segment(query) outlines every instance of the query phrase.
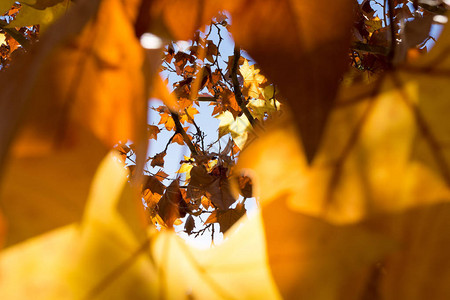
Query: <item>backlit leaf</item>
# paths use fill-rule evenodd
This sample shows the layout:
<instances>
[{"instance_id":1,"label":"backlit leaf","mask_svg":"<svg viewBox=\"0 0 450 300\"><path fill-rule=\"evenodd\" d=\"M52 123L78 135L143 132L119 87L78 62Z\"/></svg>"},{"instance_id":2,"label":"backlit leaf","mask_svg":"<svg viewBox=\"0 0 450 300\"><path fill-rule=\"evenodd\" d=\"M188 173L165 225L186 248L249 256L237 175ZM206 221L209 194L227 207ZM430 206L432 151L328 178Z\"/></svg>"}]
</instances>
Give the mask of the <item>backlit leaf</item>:
<instances>
[{"instance_id":1,"label":"backlit leaf","mask_svg":"<svg viewBox=\"0 0 450 300\"><path fill-rule=\"evenodd\" d=\"M70 138L69 128L74 121L92 132L109 147L124 139L142 143L138 148L142 154L145 137L144 129L146 120L146 95L144 86L147 76L141 71L146 64L143 50L134 32L131 16L125 13L136 4L126 6L120 1L113 0L103 2L97 1L82 1L73 7L61 21L64 25L52 27L42 39L39 45L22 58L3 75L8 80L3 80L1 105L3 114L2 118L1 135L2 146L10 145L12 136L23 116L26 115L14 148L15 153L46 153L64 138ZM13 105L9 100L12 96L15 100ZM0 156L4 158L4 148ZM92 17L94 22L88 22ZM116 21L111 23L111 17Z\"/></svg>"},{"instance_id":2,"label":"backlit leaf","mask_svg":"<svg viewBox=\"0 0 450 300\"><path fill-rule=\"evenodd\" d=\"M166 226L170 228L173 227L175 220L180 217L180 213L181 205L185 202L180 191L180 187L179 186L178 181L174 180L167 188L163 196L159 202L159 210L158 214L160 215L164 222Z\"/></svg>"},{"instance_id":3,"label":"backlit leaf","mask_svg":"<svg viewBox=\"0 0 450 300\"><path fill-rule=\"evenodd\" d=\"M0 14L2 15L8 11L12 6L14 4L15 0L4 0L0 2Z\"/></svg>"},{"instance_id":4,"label":"backlit leaf","mask_svg":"<svg viewBox=\"0 0 450 300\"><path fill-rule=\"evenodd\" d=\"M74 141L75 146L70 144L63 148L48 155L43 155L27 157L14 157L10 159L4 171L0 194L0 207L8 226L6 245L11 245L49 230L80 220L88 193L91 182L100 161L106 153L105 147L91 134L85 133Z\"/></svg>"},{"instance_id":5,"label":"backlit leaf","mask_svg":"<svg viewBox=\"0 0 450 300\"><path fill-rule=\"evenodd\" d=\"M36 8L27 4L23 4L18 14L14 20L7 26L11 28L18 27L30 26L39 24L43 33L48 26L56 21L60 17L67 12L70 7L72 3L71 0L65 0L63 1L59 1L53 5L48 7Z\"/></svg>"},{"instance_id":6,"label":"backlit leaf","mask_svg":"<svg viewBox=\"0 0 450 300\"><path fill-rule=\"evenodd\" d=\"M325 6L321 1L307 0L284 0L282 1L265 1L263 6L259 1L228 1L224 6L231 13L233 24L231 31L238 45L247 51L258 63L265 74L276 83L283 95L296 115L295 122L300 132L307 159L311 161L319 146L327 118L330 111L339 85L339 81L346 67L345 59L349 45L352 20L352 13L353 0L343 0L327 2ZM313 12L321 12L319 16Z\"/></svg>"}]
</instances>

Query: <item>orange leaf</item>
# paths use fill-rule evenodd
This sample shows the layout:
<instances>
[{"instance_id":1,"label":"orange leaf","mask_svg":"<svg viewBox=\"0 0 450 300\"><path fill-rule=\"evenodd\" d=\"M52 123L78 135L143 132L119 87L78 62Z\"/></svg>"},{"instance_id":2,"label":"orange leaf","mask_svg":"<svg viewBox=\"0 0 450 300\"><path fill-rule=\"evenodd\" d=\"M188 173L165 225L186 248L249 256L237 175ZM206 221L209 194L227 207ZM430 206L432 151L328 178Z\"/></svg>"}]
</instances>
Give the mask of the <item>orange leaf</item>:
<instances>
[{"instance_id":1,"label":"orange leaf","mask_svg":"<svg viewBox=\"0 0 450 300\"><path fill-rule=\"evenodd\" d=\"M184 145L184 142L183 137L180 133L176 133L178 134L175 134L172 140L172 143L176 143L180 145Z\"/></svg>"},{"instance_id":2,"label":"orange leaf","mask_svg":"<svg viewBox=\"0 0 450 300\"><path fill-rule=\"evenodd\" d=\"M147 130L148 128L149 139L153 139L157 140L157 135L160 131L160 130L157 126L153 125L148 125Z\"/></svg>"},{"instance_id":3,"label":"orange leaf","mask_svg":"<svg viewBox=\"0 0 450 300\"><path fill-rule=\"evenodd\" d=\"M235 1L226 1L224 7L231 13L233 24L231 30L236 42L254 58L261 67L262 71L275 83L292 108L297 126L300 132L308 161L311 161L318 147L328 115L331 109L341 77L347 66L346 60L350 41L350 37L352 22L352 8L355 2L351 0L340 0L324 3L320 1L310 0L275 0L265 1L263 6L259 1ZM319 16L312 12L321 12Z\"/></svg>"}]
</instances>

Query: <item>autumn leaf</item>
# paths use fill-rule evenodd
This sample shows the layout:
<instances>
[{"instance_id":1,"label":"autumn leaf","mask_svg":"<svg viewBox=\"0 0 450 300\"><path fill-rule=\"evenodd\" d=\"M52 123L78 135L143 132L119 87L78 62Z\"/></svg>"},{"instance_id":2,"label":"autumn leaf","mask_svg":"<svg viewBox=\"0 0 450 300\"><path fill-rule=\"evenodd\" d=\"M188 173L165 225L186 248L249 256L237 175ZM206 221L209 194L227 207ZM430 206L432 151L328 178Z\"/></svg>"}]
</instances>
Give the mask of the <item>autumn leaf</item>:
<instances>
[{"instance_id":1,"label":"autumn leaf","mask_svg":"<svg viewBox=\"0 0 450 300\"><path fill-rule=\"evenodd\" d=\"M63 298L95 298L110 299L115 297L124 298L157 298L162 295L171 298L178 298L190 289L195 297L211 299L227 296L250 298L269 297L276 300L279 296L267 267L267 262L261 218L256 217L249 221L243 229L231 234L229 238L222 246L206 251L199 251L190 247L172 232L149 232L145 230L138 199L127 184L127 175L122 165L110 154L102 163L95 177L81 226L69 225L29 240L3 251L0 260L0 273L9 275L0 279L0 298L28 298L31 290L35 299ZM223 272L225 265L234 275L229 277L229 272ZM166 285L168 279L177 285ZM245 278L253 278L250 283ZM228 286L234 287L231 291Z\"/></svg>"},{"instance_id":2,"label":"autumn leaf","mask_svg":"<svg viewBox=\"0 0 450 300\"><path fill-rule=\"evenodd\" d=\"M282 1L266 1L263 6L259 2L239 1L228 1L224 6L231 14L233 21L231 31L238 45L248 52L258 63L264 73L277 85L296 116L294 120L301 135L303 145L308 162L312 160L319 146L327 118L332 106L339 85L339 81L346 67L345 59L349 45L352 20L352 11L353 1L347 0L332 1L325 5L321 2L306 0L284 0ZM320 11L320 17L313 13ZM291 34L279 34L283 32L288 32Z\"/></svg>"},{"instance_id":3,"label":"autumn leaf","mask_svg":"<svg viewBox=\"0 0 450 300\"><path fill-rule=\"evenodd\" d=\"M362 285L366 293L376 293L383 299L405 298L416 300L432 297L436 299L446 299L450 294L450 290L447 284L450 279L450 274L447 264L449 238L447 232L449 220L450 207L448 201L444 203L439 203L421 206L396 213L383 215L367 220L363 225L371 230L380 233L394 241L400 246L396 250L390 253L361 278L366 278ZM436 265L440 271L437 277L436 270Z\"/></svg>"},{"instance_id":4,"label":"autumn leaf","mask_svg":"<svg viewBox=\"0 0 450 300\"><path fill-rule=\"evenodd\" d=\"M145 175L144 178L145 182L143 188L143 190L148 189L153 193L156 193L160 195L163 195L165 188L165 187L156 176L151 176Z\"/></svg>"},{"instance_id":5,"label":"autumn leaf","mask_svg":"<svg viewBox=\"0 0 450 300\"><path fill-rule=\"evenodd\" d=\"M146 94L144 86L148 78L142 70L146 63L143 50L135 34L131 18L125 12L133 8L131 4L125 8L121 2L113 0L108 2L88 1L77 3L61 21L66 25L52 27L40 42L39 47L34 48L4 73L5 80L1 80L2 84L1 112L6 115L2 117L1 138L3 147L0 157L4 159L5 146L9 146L20 120L24 119L14 146L14 153L46 153L71 135L70 128L80 126L92 131L97 137L110 147L123 140L133 140L139 144L140 153L145 152L143 129L146 121ZM17 100L12 105L9 100L12 97ZM95 22L87 22L95 16ZM116 21L110 24L111 17ZM122 38L116 38L119 32Z\"/></svg>"},{"instance_id":6,"label":"autumn leaf","mask_svg":"<svg viewBox=\"0 0 450 300\"><path fill-rule=\"evenodd\" d=\"M2 14L2 15L8 11L13 5L15 1L16 0L5 0L0 2L0 14Z\"/></svg>"},{"instance_id":7,"label":"autumn leaf","mask_svg":"<svg viewBox=\"0 0 450 300\"><path fill-rule=\"evenodd\" d=\"M168 174L161 170L160 170L155 174L155 178L156 178L161 182L168 177Z\"/></svg>"},{"instance_id":8,"label":"autumn leaf","mask_svg":"<svg viewBox=\"0 0 450 300\"><path fill-rule=\"evenodd\" d=\"M231 204L235 203L235 199L231 193L227 179L222 179L218 178L213 181L206 189L206 195L216 207L222 210L227 210Z\"/></svg>"},{"instance_id":9,"label":"autumn leaf","mask_svg":"<svg viewBox=\"0 0 450 300\"><path fill-rule=\"evenodd\" d=\"M289 208L286 202L286 197L281 196L263 207L263 220L265 228L268 257L272 273L283 298L290 299L299 297L307 299L337 299L345 283L356 275L368 270L389 251L393 249L393 242L379 234L361 228L357 225L341 226L334 226L320 219L307 216ZM326 286L322 282L327 282Z\"/></svg>"},{"instance_id":10,"label":"autumn leaf","mask_svg":"<svg viewBox=\"0 0 450 300\"><path fill-rule=\"evenodd\" d=\"M159 209L158 213L161 217L167 227L169 228L173 227L175 220L181 217L185 217L187 206L182 196L179 185L177 180L174 180L166 189L163 196L159 202Z\"/></svg>"},{"instance_id":11,"label":"autumn leaf","mask_svg":"<svg viewBox=\"0 0 450 300\"><path fill-rule=\"evenodd\" d=\"M194 32L205 24L209 23L212 17L222 8L219 2L213 1L206 2L198 0L183 1L183 0L168 1L150 1L149 10L144 12L148 19L147 24L141 24L140 29L141 33L150 30L159 35L170 40L187 40L193 38Z\"/></svg>"},{"instance_id":12,"label":"autumn leaf","mask_svg":"<svg viewBox=\"0 0 450 300\"><path fill-rule=\"evenodd\" d=\"M17 16L8 26L9 28L29 26L40 24L41 32L43 32L53 23L60 17L67 12L72 4L71 0L65 0L61 1L60 0L56 1L20 1L22 5ZM47 2L45 4L42 2Z\"/></svg>"},{"instance_id":13,"label":"autumn leaf","mask_svg":"<svg viewBox=\"0 0 450 300\"><path fill-rule=\"evenodd\" d=\"M193 165L189 163L182 163L178 171L175 173L183 174L184 172L186 180L190 180L191 176L190 177L190 172L193 167Z\"/></svg>"},{"instance_id":14,"label":"autumn leaf","mask_svg":"<svg viewBox=\"0 0 450 300\"><path fill-rule=\"evenodd\" d=\"M261 74L259 74L260 70L256 68L256 70L254 65L249 65L248 59L245 59L243 65L239 69L244 81L243 95L258 99L261 92L258 87L267 79Z\"/></svg>"},{"instance_id":15,"label":"autumn leaf","mask_svg":"<svg viewBox=\"0 0 450 300\"><path fill-rule=\"evenodd\" d=\"M160 131L160 130L157 126L153 125L148 125L148 131L149 139L153 139L157 140L157 135Z\"/></svg>"},{"instance_id":16,"label":"autumn leaf","mask_svg":"<svg viewBox=\"0 0 450 300\"><path fill-rule=\"evenodd\" d=\"M224 211L217 210L213 211L205 222L205 224L214 223L218 223L220 226L220 231L223 233L227 232L239 219L245 215L246 211L245 207L242 203L238 203L235 208Z\"/></svg>"},{"instance_id":17,"label":"autumn leaf","mask_svg":"<svg viewBox=\"0 0 450 300\"><path fill-rule=\"evenodd\" d=\"M166 113L160 114L160 119L159 124L164 124L165 128L169 131L170 131L174 130L175 126L175 123L173 119L168 112L164 112Z\"/></svg>"},{"instance_id":18,"label":"autumn leaf","mask_svg":"<svg viewBox=\"0 0 450 300\"><path fill-rule=\"evenodd\" d=\"M166 154L166 152L162 152L157 154L152 158L151 165L153 167L157 166L164 167L164 158Z\"/></svg>"},{"instance_id":19,"label":"autumn leaf","mask_svg":"<svg viewBox=\"0 0 450 300\"><path fill-rule=\"evenodd\" d=\"M143 280L136 279L142 276L147 277L151 281L152 275L150 264L146 259L139 258L127 269L138 276L118 277L113 289L109 289L102 282L123 264L127 265L126 261L137 251L137 255L146 249L148 243L145 231L141 205L127 184L127 175L123 166L113 155L109 155L102 163L95 177L82 222L83 226L74 224L65 226L9 248L3 252L0 261L1 274L9 274L8 278L3 275L0 281L0 290L1 298L9 298L24 299L29 297L31 290L35 299L68 298L91 298L99 294L104 298L135 296L144 294L155 295L150 286L144 291L133 291L124 287ZM46 275L42 276L42 270L47 270ZM66 279L62 285L62 278ZM15 284L20 281L20 285Z\"/></svg>"},{"instance_id":20,"label":"autumn leaf","mask_svg":"<svg viewBox=\"0 0 450 300\"><path fill-rule=\"evenodd\" d=\"M184 228L186 232L190 235L192 232L192 231L195 227L195 222L192 216L193 215L189 215L186 220L185 222L185 226Z\"/></svg>"},{"instance_id":21,"label":"autumn leaf","mask_svg":"<svg viewBox=\"0 0 450 300\"><path fill-rule=\"evenodd\" d=\"M292 265L292 261L306 261L298 256L305 242L278 241L285 224L289 224L290 214L296 214L288 228L291 232L299 230L309 222L324 222L327 226L313 225L314 230L306 230L297 236L308 236L307 241L322 240L314 234L321 235L322 228L328 227L334 231L352 227L357 231L368 231L388 239L397 250L390 252L380 252L375 264L358 275L350 275L352 280L340 283L348 289L352 286L351 295L345 293L345 299L364 299L372 295L388 299L401 298L422 299L431 290L436 291L435 297L446 297L449 293L446 272L433 289L424 274L433 274L434 267L449 251L445 248L436 246L447 244L446 222L450 197L448 162L450 153L447 146L450 130L446 113L450 104L447 95L448 79L446 73L449 67L447 55L450 36L447 28L443 33L439 44L422 60L399 67L382 75L374 84L343 87L331 115L320 149L312 166L308 166L300 142L289 138L296 135L291 119L279 120L271 127L266 128L266 134L247 148L241 156L240 166L254 170L257 192L262 195L263 217L266 224L269 259L276 282L285 297L304 295L308 298L328 298L338 294L339 286L328 292L322 286L316 289L306 284L304 291L299 283L304 281L301 273L307 268ZM338 242L340 234L336 232L331 234L336 240L336 246L319 244L322 250L351 244L353 250L361 249L365 256L368 249L375 250L376 246L364 249L349 242ZM354 254L333 261L330 265L345 263ZM283 222L277 227L271 225L283 216ZM288 262L283 263L280 257L296 257ZM319 270L324 259L320 259L313 269ZM333 276L332 270L320 274L321 281L325 274ZM405 280L397 280L401 274L409 274ZM283 248L277 246L286 242L291 246ZM309 259L321 251L312 250ZM271 188L273 182L277 182L277 189ZM352 232L349 236L356 237L360 235ZM310 274L306 276L314 281L314 276ZM325 253L323 258L334 256ZM346 270L342 265L335 269ZM366 243L374 242L372 237ZM331 237L322 239L332 241ZM294 239L295 234L288 237Z\"/></svg>"},{"instance_id":22,"label":"autumn leaf","mask_svg":"<svg viewBox=\"0 0 450 300\"><path fill-rule=\"evenodd\" d=\"M201 203L204 208L207 209L210 207L213 207L210 200L207 197L203 196L201 198Z\"/></svg>"},{"instance_id":23,"label":"autumn leaf","mask_svg":"<svg viewBox=\"0 0 450 300\"><path fill-rule=\"evenodd\" d=\"M206 187L210 185L214 181L214 177L209 174L204 166L194 166L190 165L189 177L190 179L189 184L187 188L187 194L189 198L196 199L200 199L204 195Z\"/></svg>"},{"instance_id":24,"label":"autumn leaf","mask_svg":"<svg viewBox=\"0 0 450 300\"><path fill-rule=\"evenodd\" d=\"M445 96L439 97L432 92L440 85L445 90L446 79L433 76L433 71L421 71L419 66L406 66L394 72L385 74L379 81L369 86L363 85L344 88L333 112L316 161L311 168L307 167L299 142L288 138L296 133L292 126L280 121L279 127L266 135L263 147L253 144L253 158L243 158L246 154L242 153L241 162L259 161L252 167L259 175L257 179L260 183L257 188L270 200L276 193L270 188L270 182L279 182L279 191L292 190L301 200L294 205L306 213L324 217L333 222L343 223L356 221L374 213L403 210L421 204L448 198L449 193L447 186L449 179L446 154L444 144L447 125L445 121L446 100ZM426 183L434 193L417 193L418 185ZM438 46L429 56L433 56L445 49ZM270 175L266 172L262 173L262 167L273 170ZM446 33L442 37L442 47L445 47ZM443 64L439 63L435 67L438 71ZM433 101L426 101L432 94ZM286 178L287 170L290 176Z\"/></svg>"},{"instance_id":25,"label":"autumn leaf","mask_svg":"<svg viewBox=\"0 0 450 300\"><path fill-rule=\"evenodd\" d=\"M240 193L244 198L251 198L253 193L252 190L253 190L252 186L253 186L251 178L247 176L239 176L238 178L238 182Z\"/></svg>"},{"instance_id":26,"label":"autumn leaf","mask_svg":"<svg viewBox=\"0 0 450 300\"><path fill-rule=\"evenodd\" d=\"M220 133L231 134L234 139L220 153L191 155L182 166L191 176L186 193L196 199L186 199L175 179L166 190L157 177L147 176L142 184L157 195L164 191L163 198L148 198L140 192L141 184L127 183L132 175L144 172L133 164L126 168L118 155L111 153L100 164L92 181L93 173L107 149L121 141L147 142L146 119L147 87L158 89L138 45L139 32L144 29L161 30L171 37L187 36L210 13L209 6L218 4L211 0L201 12L201 1L128 1L79 2L62 20L69 20L65 29L50 29L45 40L3 75L0 103L0 159L9 164L2 171L0 242L3 237L2 220L7 224L7 247L0 256L0 285L0 298L73 299L105 298L147 299L278 299L282 298L328 299L444 299L450 297L448 255L448 239L450 189L448 100L449 34L446 30L435 49L421 61L393 68L372 83L342 87L337 100L331 105L337 80L341 74L340 65L341 38L347 34L336 23L346 28L348 12L343 0L324 6L304 0L258 3L235 1L226 2L236 25L241 24L245 34L252 34L245 42L241 33L238 43L248 47L271 79L289 79L281 85L281 94L293 96L289 103L301 102L290 115L287 111L263 128L254 129L259 136L241 154L236 172L247 171L240 183L243 196L257 196L262 210L249 219L237 217L245 213L244 205L239 202L234 210L229 177L233 162L223 158L251 128L234 123L240 118L228 110ZM149 226L147 220L169 227L180 224L193 203L214 210L206 222L217 222L225 233L223 244L204 251L190 247L171 230L157 230ZM75 86L88 89L68 96L59 90L47 91L58 78L73 78L81 80ZM164 166L165 151L154 156L150 165ZM195 223L191 213L185 221L185 232L192 232ZM77 66L71 59L68 68L64 56L72 57L75 53L84 59ZM287 55L269 63L269 53ZM136 148L122 144L117 147L123 153ZM161 56L147 53L149 58L159 61ZM83 72L68 72L84 64ZM291 28L295 29L292 35L279 35ZM61 89L70 89L71 83L64 82ZM145 212L142 196L151 212ZM314 125L311 131L305 129L304 124ZM295 66L295 72L281 74ZM317 91L324 86L332 92ZM186 10L166 10L184 6Z\"/></svg>"},{"instance_id":27,"label":"autumn leaf","mask_svg":"<svg viewBox=\"0 0 450 300\"><path fill-rule=\"evenodd\" d=\"M152 252L157 261L157 265L165 270L161 278L161 282L178 282L177 289L171 284L164 285L162 293L169 298L178 299L185 296L187 289L191 291L189 294L196 298L205 299L282 299L275 285L267 265L267 255L265 250L264 233L260 215L256 215L253 219L245 220L241 229L237 231L229 230L227 239L219 246L203 251L189 247L174 234L163 233L157 237Z\"/></svg>"},{"instance_id":28,"label":"autumn leaf","mask_svg":"<svg viewBox=\"0 0 450 300\"><path fill-rule=\"evenodd\" d=\"M72 142L77 146L67 145L52 155L24 157L14 157L10 158L3 172L0 193L0 207L5 219L8 223L6 239L6 247L55 228L80 220L89 190L91 182L100 161L106 153L105 147L91 134L85 132L80 134L78 139Z\"/></svg>"},{"instance_id":29,"label":"autumn leaf","mask_svg":"<svg viewBox=\"0 0 450 300\"><path fill-rule=\"evenodd\" d=\"M220 120L219 127L219 138L229 133L230 133L234 141L239 148L243 149L246 142L248 138L248 132L251 126L248 119L244 114L239 117L235 118L231 112L227 111L215 117Z\"/></svg>"},{"instance_id":30,"label":"autumn leaf","mask_svg":"<svg viewBox=\"0 0 450 300\"><path fill-rule=\"evenodd\" d=\"M184 145L184 142L183 137L180 133L176 133L173 137L171 141L172 143L176 143L182 146Z\"/></svg>"},{"instance_id":31,"label":"autumn leaf","mask_svg":"<svg viewBox=\"0 0 450 300\"><path fill-rule=\"evenodd\" d=\"M383 26L382 27L383 22L379 17L375 17L375 18L369 20L365 20L365 24L368 32L371 33L375 32L377 30L382 28Z\"/></svg>"}]
</instances>

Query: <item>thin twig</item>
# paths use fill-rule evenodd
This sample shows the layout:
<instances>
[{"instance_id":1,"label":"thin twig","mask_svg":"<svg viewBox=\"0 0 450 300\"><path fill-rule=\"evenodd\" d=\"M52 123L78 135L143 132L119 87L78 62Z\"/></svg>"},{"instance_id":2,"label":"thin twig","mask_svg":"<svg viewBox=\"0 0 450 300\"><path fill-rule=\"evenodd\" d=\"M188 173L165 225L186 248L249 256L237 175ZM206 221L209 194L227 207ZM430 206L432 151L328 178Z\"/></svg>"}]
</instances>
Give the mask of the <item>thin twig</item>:
<instances>
[{"instance_id":1,"label":"thin twig","mask_svg":"<svg viewBox=\"0 0 450 300\"><path fill-rule=\"evenodd\" d=\"M182 126L177 113L172 111L170 111L172 117L174 121L176 128L176 132L181 134L183 138L184 141L189 148L192 154L197 155L199 154L197 150L193 144L192 143L189 137L186 132Z\"/></svg>"},{"instance_id":2,"label":"thin twig","mask_svg":"<svg viewBox=\"0 0 450 300\"><path fill-rule=\"evenodd\" d=\"M30 44L31 45L30 41L17 30L14 28L7 28L8 24L6 21L2 20L0 20L0 28L7 33L13 38L24 48L29 48Z\"/></svg>"},{"instance_id":3,"label":"thin twig","mask_svg":"<svg viewBox=\"0 0 450 300\"><path fill-rule=\"evenodd\" d=\"M203 133L200 128L196 123L192 117L189 114L187 109L185 109L185 113L190 121L192 122L195 127L197 132L197 136L198 136L201 142L202 151L205 151L204 142L204 137Z\"/></svg>"}]
</instances>

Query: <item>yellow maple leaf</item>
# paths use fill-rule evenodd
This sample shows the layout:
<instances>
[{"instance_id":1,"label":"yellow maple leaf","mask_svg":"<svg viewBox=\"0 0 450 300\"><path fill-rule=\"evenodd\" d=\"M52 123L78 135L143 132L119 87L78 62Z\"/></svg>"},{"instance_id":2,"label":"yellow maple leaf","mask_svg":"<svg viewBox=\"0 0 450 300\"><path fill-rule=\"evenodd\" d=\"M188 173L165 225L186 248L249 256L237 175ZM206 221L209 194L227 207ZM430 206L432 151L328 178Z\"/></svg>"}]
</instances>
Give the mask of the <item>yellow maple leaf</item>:
<instances>
[{"instance_id":1,"label":"yellow maple leaf","mask_svg":"<svg viewBox=\"0 0 450 300\"><path fill-rule=\"evenodd\" d=\"M160 233L152 230L146 232L141 214L142 208L140 200L127 184L127 174L121 163L112 155L108 155L100 166L93 183L81 226L69 225L14 246L2 252L0 259L0 272L9 276L0 278L0 296L6 299L12 297L16 299L27 298L32 290L34 299L81 298L155 298L163 296L173 299L188 295L204 299L227 297L262 298L278 299L279 296L267 267L267 263L261 217L256 217L246 222L245 228L230 234L227 242L215 249L202 251L192 248L172 232L166 231Z\"/></svg>"},{"instance_id":2,"label":"yellow maple leaf","mask_svg":"<svg viewBox=\"0 0 450 300\"><path fill-rule=\"evenodd\" d=\"M229 133L230 133L233 139L237 146L241 149L243 148L247 140L248 136L248 131L251 127L251 125L247 118L244 114L234 119L232 112L227 111L215 117L220 120L219 127L219 138Z\"/></svg>"},{"instance_id":3,"label":"yellow maple leaf","mask_svg":"<svg viewBox=\"0 0 450 300\"><path fill-rule=\"evenodd\" d=\"M60 17L67 12L72 4L71 0L63 0L61 1L55 1L53 5L46 7L43 9L37 9L27 3L33 4L37 1L20 1L22 5L15 19L8 24L7 28L21 27L30 26L40 24L40 31L45 32L49 25L53 23Z\"/></svg>"},{"instance_id":4,"label":"yellow maple leaf","mask_svg":"<svg viewBox=\"0 0 450 300\"><path fill-rule=\"evenodd\" d=\"M262 94L262 90L259 86L267 79L261 74L259 74L260 70L256 69L254 65L249 65L248 59L244 59L244 63L239 67L240 72L243 77L244 83L244 87L243 91L244 95L253 98L258 99Z\"/></svg>"}]
</instances>

